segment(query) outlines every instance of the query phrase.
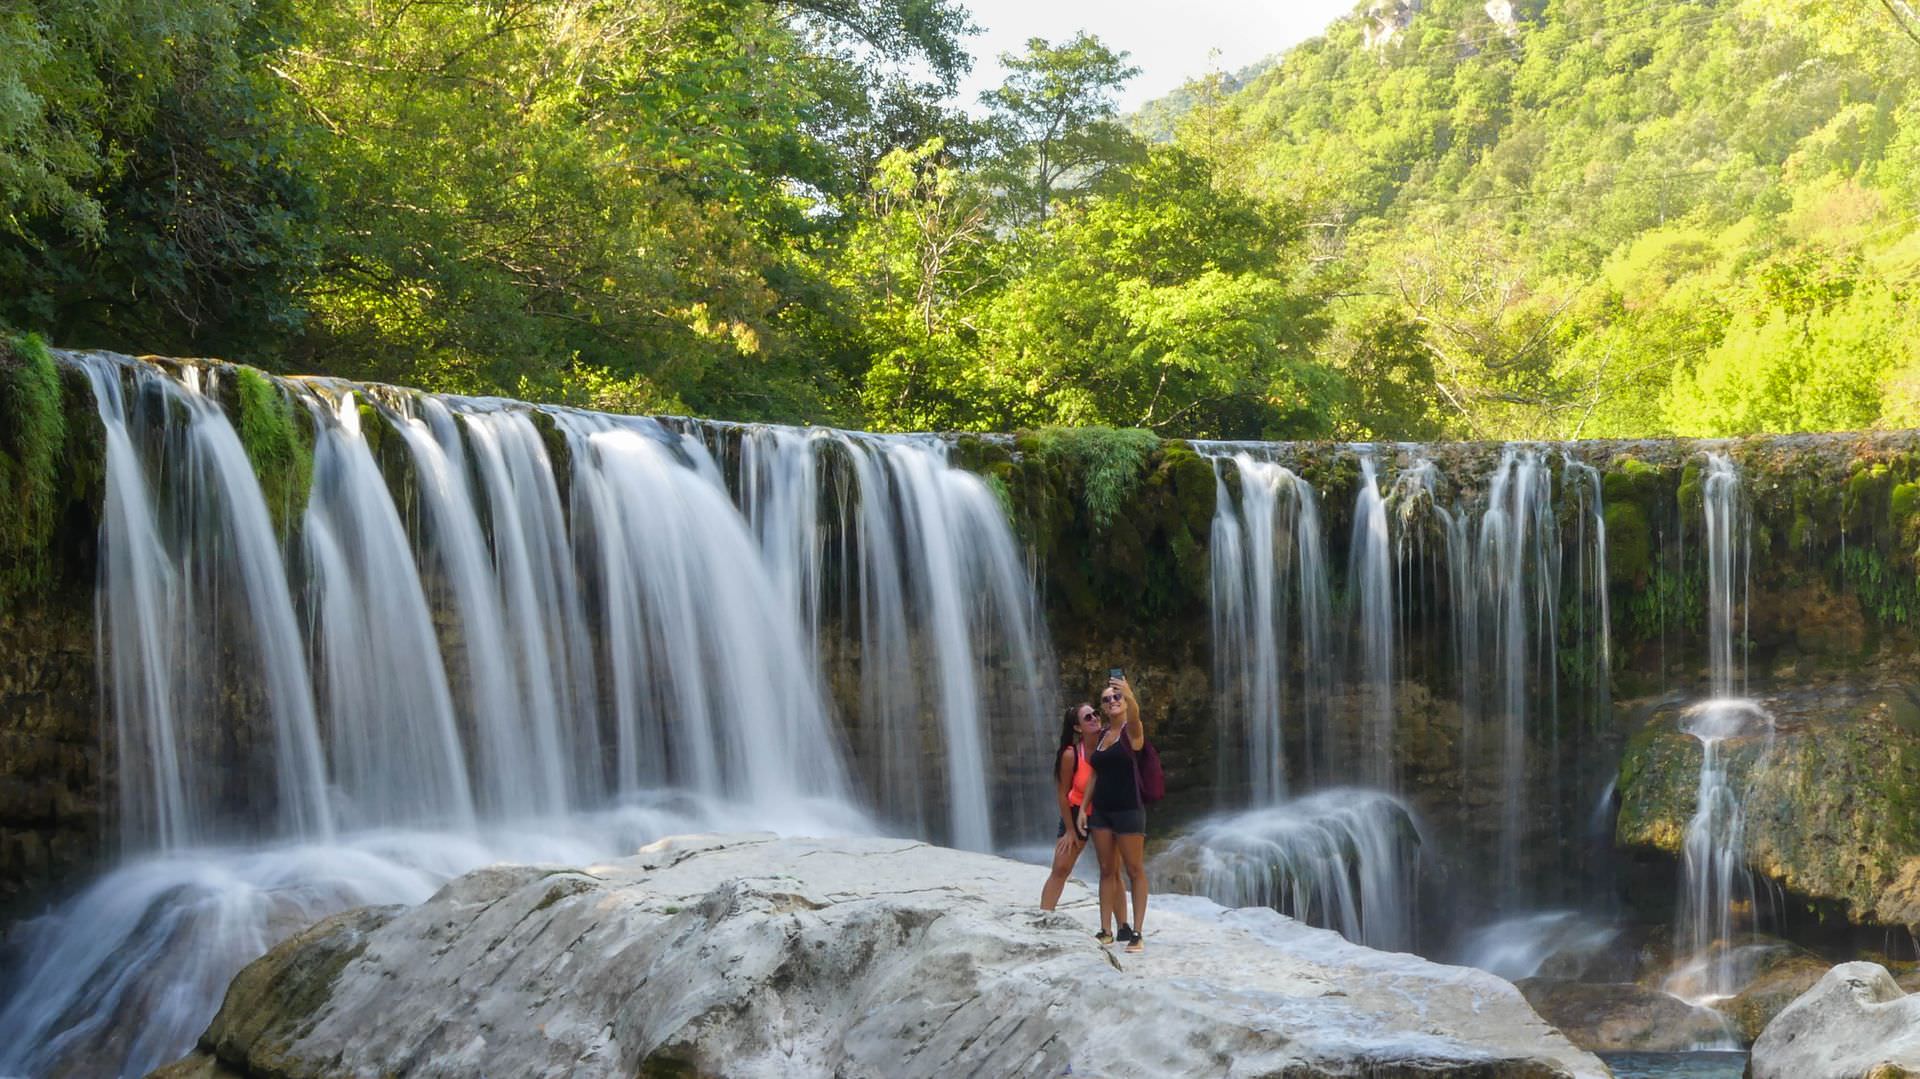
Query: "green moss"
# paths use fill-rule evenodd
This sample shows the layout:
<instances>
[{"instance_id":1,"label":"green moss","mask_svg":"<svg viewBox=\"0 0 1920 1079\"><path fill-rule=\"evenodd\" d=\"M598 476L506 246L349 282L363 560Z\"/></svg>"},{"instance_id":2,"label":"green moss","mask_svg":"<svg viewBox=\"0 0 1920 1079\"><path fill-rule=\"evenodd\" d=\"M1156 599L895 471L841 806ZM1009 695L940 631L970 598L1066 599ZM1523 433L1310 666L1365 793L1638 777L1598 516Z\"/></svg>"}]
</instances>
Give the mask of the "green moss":
<instances>
[{"instance_id":1,"label":"green moss","mask_svg":"<svg viewBox=\"0 0 1920 1079\"><path fill-rule=\"evenodd\" d=\"M1844 526L1849 530L1878 522L1890 507L1893 483L1891 475L1884 464L1875 464L1855 471L1844 483L1842 498L1842 517Z\"/></svg>"},{"instance_id":2,"label":"green moss","mask_svg":"<svg viewBox=\"0 0 1920 1079\"><path fill-rule=\"evenodd\" d=\"M1905 521L1913 516L1916 509L1920 509L1920 484L1908 482L1896 484L1891 490L1890 505L1892 515L1896 521Z\"/></svg>"},{"instance_id":3,"label":"green moss","mask_svg":"<svg viewBox=\"0 0 1920 1079\"><path fill-rule=\"evenodd\" d=\"M1645 506L1650 504L1651 497L1661 486L1667 474L1665 470L1630 456L1624 456L1612 462L1602 476L1603 501L1609 505L1633 502Z\"/></svg>"},{"instance_id":4,"label":"green moss","mask_svg":"<svg viewBox=\"0 0 1920 1079\"><path fill-rule=\"evenodd\" d=\"M1003 512L1010 521L1015 519L1014 504L1011 492L1001 475L990 473L982 476L982 481L1000 504Z\"/></svg>"},{"instance_id":5,"label":"green moss","mask_svg":"<svg viewBox=\"0 0 1920 1079\"><path fill-rule=\"evenodd\" d=\"M1160 445L1159 437L1146 430L1097 427L1049 428L1039 432L1036 442L1039 455L1046 463L1067 469L1079 494L1079 503L1096 529L1104 531L1110 528L1140 484L1148 457Z\"/></svg>"},{"instance_id":6,"label":"green moss","mask_svg":"<svg viewBox=\"0 0 1920 1079\"><path fill-rule=\"evenodd\" d=\"M236 429L257 477L276 527L284 536L305 506L310 488L313 464L312 447L287 394L271 379L253 367L237 366L235 370Z\"/></svg>"},{"instance_id":7,"label":"green moss","mask_svg":"<svg viewBox=\"0 0 1920 1079\"><path fill-rule=\"evenodd\" d=\"M1641 581L1651 569L1652 533L1645 514L1638 505L1630 502L1607 504L1604 515L1607 545L1607 568L1610 584L1631 584Z\"/></svg>"},{"instance_id":8,"label":"green moss","mask_svg":"<svg viewBox=\"0 0 1920 1079\"><path fill-rule=\"evenodd\" d=\"M1683 467L1676 495L1676 501L1682 515L1682 520L1688 519L1688 511L1702 503L1702 471L1700 463L1697 459L1688 461Z\"/></svg>"},{"instance_id":9,"label":"green moss","mask_svg":"<svg viewBox=\"0 0 1920 1079\"><path fill-rule=\"evenodd\" d=\"M1835 556L1835 565L1841 577L1860 602L1862 611L1884 626L1911 625L1920 614L1920 584L1913 572L1893 566L1886 556L1875 548L1855 546L1843 549Z\"/></svg>"},{"instance_id":10,"label":"green moss","mask_svg":"<svg viewBox=\"0 0 1920 1079\"><path fill-rule=\"evenodd\" d=\"M45 589L49 583L53 541L61 505L60 465L67 439L67 422L63 407L60 376L50 352L37 336L28 335L8 341L0 340L0 452L0 555L0 610L10 605L16 596Z\"/></svg>"}]
</instances>

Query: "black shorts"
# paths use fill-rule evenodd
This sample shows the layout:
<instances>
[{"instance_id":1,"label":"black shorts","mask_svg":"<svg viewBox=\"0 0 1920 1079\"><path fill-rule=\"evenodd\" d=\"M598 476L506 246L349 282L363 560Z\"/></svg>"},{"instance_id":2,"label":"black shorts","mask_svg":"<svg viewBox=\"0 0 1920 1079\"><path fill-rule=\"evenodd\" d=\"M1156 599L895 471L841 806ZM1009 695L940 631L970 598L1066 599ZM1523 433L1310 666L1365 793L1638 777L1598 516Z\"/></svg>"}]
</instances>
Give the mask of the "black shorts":
<instances>
[{"instance_id":1,"label":"black shorts","mask_svg":"<svg viewBox=\"0 0 1920 1079\"><path fill-rule=\"evenodd\" d=\"M1127 810L1104 811L1096 809L1090 813L1090 828L1096 830L1109 830L1118 835L1145 835L1145 818L1144 807Z\"/></svg>"}]
</instances>

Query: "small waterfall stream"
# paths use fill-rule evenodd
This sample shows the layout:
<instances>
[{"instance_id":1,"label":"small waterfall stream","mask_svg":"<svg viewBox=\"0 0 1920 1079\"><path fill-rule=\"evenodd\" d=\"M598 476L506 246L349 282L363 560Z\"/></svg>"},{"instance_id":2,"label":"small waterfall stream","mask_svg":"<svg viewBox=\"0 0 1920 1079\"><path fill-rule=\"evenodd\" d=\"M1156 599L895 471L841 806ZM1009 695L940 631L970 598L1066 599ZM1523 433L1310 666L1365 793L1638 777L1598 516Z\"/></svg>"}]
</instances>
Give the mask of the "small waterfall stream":
<instances>
[{"instance_id":1,"label":"small waterfall stream","mask_svg":"<svg viewBox=\"0 0 1920 1079\"><path fill-rule=\"evenodd\" d=\"M1739 473L1726 454L1708 454L1702 489L1708 592L1710 698L1689 708L1682 728L1701 743L1702 760L1694 810L1683 838L1681 908L1676 919L1675 954L1689 958L1667 981L1669 991L1700 1004L1730 997L1740 989L1737 949L1741 933L1754 929L1755 883L1746 859L1744 798L1728 771L1727 753L1729 740L1771 735L1773 718L1759 703L1735 695L1746 690L1744 647L1735 648L1736 621L1746 618L1745 568L1749 528L1743 509Z\"/></svg>"}]
</instances>

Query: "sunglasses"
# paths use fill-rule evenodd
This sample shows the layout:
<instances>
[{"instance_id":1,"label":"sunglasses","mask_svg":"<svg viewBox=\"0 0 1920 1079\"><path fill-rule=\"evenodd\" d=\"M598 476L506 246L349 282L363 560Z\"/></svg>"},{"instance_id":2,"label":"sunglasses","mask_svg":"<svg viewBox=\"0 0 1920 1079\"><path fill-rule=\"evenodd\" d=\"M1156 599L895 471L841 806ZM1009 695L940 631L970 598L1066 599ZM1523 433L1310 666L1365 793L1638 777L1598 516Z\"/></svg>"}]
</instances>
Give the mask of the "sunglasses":
<instances>
[{"instance_id":1,"label":"sunglasses","mask_svg":"<svg viewBox=\"0 0 1920 1079\"><path fill-rule=\"evenodd\" d=\"M1108 695L1103 695L1101 699L1102 703L1114 703L1123 701L1124 699L1120 694L1110 694Z\"/></svg>"},{"instance_id":2,"label":"sunglasses","mask_svg":"<svg viewBox=\"0 0 1920 1079\"><path fill-rule=\"evenodd\" d=\"M1091 710L1080 714L1076 717L1079 722L1098 721L1100 716L1095 712Z\"/></svg>"}]
</instances>

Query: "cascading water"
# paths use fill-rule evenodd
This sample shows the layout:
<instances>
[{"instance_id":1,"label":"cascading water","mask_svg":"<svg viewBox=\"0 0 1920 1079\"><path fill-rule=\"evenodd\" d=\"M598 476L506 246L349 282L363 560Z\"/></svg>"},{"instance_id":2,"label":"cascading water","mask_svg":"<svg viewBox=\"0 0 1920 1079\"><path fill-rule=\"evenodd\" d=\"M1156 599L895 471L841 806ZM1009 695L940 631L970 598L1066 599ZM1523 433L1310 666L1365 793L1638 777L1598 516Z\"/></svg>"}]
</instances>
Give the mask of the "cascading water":
<instances>
[{"instance_id":1,"label":"cascading water","mask_svg":"<svg viewBox=\"0 0 1920 1079\"><path fill-rule=\"evenodd\" d=\"M1394 725L1395 699L1394 640L1396 631L1393 574L1394 555L1386 502L1380 486L1375 457L1369 448L1360 454L1360 476L1353 519L1347 580L1347 599L1355 646L1356 687L1360 693L1361 779L1380 789L1392 789L1396 784Z\"/></svg>"},{"instance_id":2,"label":"cascading water","mask_svg":"<svg viewBox=\"0 0 1920 1079\"><path fill-rule=\"evenodd\" d=\"M1414 945L1414 897L1421 837L1411 814L1397 798L1382 792L1335 787L1278 806L1213 817L1173 842L1153 863L1153 878L1161 889L1205 895L1226 906L1266 906L1376 948L1404 951Z\"/></svg>"},{"instance_id":3,"label":"cascading water","mask_svg":"<svg viewBox=\"0 0 1920 1079\"><path fill-rule=\"evenodd\" d=\"M278 816L277 834L325 837L332 829L306 661L270 516L241 444L226 416L202 393L198 371L178 382L154 377L135 380L136 409L129 410L119 368L105 357L89 356L85 365L106 435L108 474L99 596L101 648L112 660L108 684L120 760L122 841L129 848L173 849L234 835L238 823L218 800L244 795L227 789L237 761L213 759L198 718L216 705L222 689L219 671L229 661L257 669L265 708L272 719L271 742L258 750L276 781L268 797ZM225 613L222 597L238 592L244 610ZM134 439L161 441L142 454Z\"/></svg>"},{"instance_id":4,"label":"cascading water","mask_svg":"<svg viewBox=\"0 0 1920 1079\"><path fill-rule=\"evenodd\" d=\"M1563 674L1604 685L1610 674L1604 517L1598 471L1562 452L1558 476L1546 450L1507 445L1487 475L1447 476L1436 461L1404 447L1392 459L1372 445L1354 448L1357 469L1340 626L1325 607L1308 607L1308 582L1326 579L1319 560L1311 574L1286 551L1321 551L1317 511L1310 520L1298 507L1317 507L1311 488L1275 461L1283 447L1203 442L1195 447L1213 459L1216 479L1212 612L1221 737L1247 747L1252 763L1222 762L1222 789L1247 779L1254 807L1280 806L1290 782L1357 782L1390 791L1405 763L1432 770L1435 762L1397 761L1395 683L1404 676L1430 686L1444 682L1419 671L1449 661L1461 719L1457 774L1491 808L1492 906L1523 909L1553 877L1523 881L1520 868L1547 827L1557 846L1586 827L1569 806L1583 797L1560 773L1558 689ZM1306 641L1323 642L1344 635L1346 663L1334 664ZM1322 748L1293 763L1269 748L1296 744ZM1341 715L1313 714L1313 701L1345 701ZM1289 692L1296 685L1317 687L1291 710ZM1484 762L1491 762L1497 786L1486 791ZM1435 637L1450 642L1443 650L1419 646Z\"/></svg>"},{"instance_id":5,"label":"cascading water","mask_svg":"<svg viewBox=\"0 0 1920 1079\"><path fill-rule=\"evenodd\" d=\"M331 781L339 791L344 826L352 828L391 825L472 827L478 814L449 683L430 608L401 518L366 440L356 396L350 391L330 400L316 389L308 402L317 428L313 483L303 528L321 698L330 740Z\"/></svg>"},{"instance_id":6,"label":"cascading water","mask_svg":"<svg viewBox=\"0 0 1920 1079\"><path fill-rule=\"evenodd\" d=\"M1552 478L1538 450L1508 447L1493 477L1480 523L1475 559L1481 627L1486 633L1480 654L1490 686L1481 699L1492 703L1479 725L1497 733L1502 781L1500 844L1501 895L1514 898L1521 890L1517 875L1521 835L1530 807L1527 795L1528 737L1535 699L1554 700L1557 675L1558 599L1561 548L1552 498ZM1462 680L1479 678L1479 672L1467 671Z\"/></svg>"},{"instance_id":7,"label":"cascading water","mask_svg":"<svg viewBox=\"0 0 1920 1079\"><path fill-rule=\"evenodd\" d=\"M854 756L883 818L900 828L972 850L1033 836L1019 832L1038 793L1022 785L993 783L992 776L1014 772L1000 763L1045 758L1049 699L1039 674L1054 667L1026 572L997 499L979 478L947 466L945 443L925 436L879 436L820 430L805 432L757 426L737 430L741 498L775 576L811 620L814 653L824 658L859 656L860 702ZM837 512L823 523L818 498L823 474ZM842 567L842 589L833 596L824 592L833 564Z\"/></svg>"},{"instance_id":8,"label":"cascading water","mask_svg":"<svg viewBox=\"0 0 1920 1079\"><path fill-rule=\"evenodd\" d=\"M603 598L597 613L611 686L615 790L624 798L661 785L682 786L712 797L785 805L811 800L844 801L849 791L837 743L799 625L758 555L758 548L723 488L679 458L679 439L650 422L571 414L559 417L575 460L572 485L576 532L592 555L587 592Z\"/></svg>"},{"instance_id":9,"label":"cascading water","mask_svg":"<svg viewBox=\"0 0 1920 1079\"><path fill-rule=\"evenodd\" d=\"M419 901L450 876L496 859L590 861L675 831L742 828L825 834L872 831L867 804L896 824L937 816L924 831L985 847L1000 829L990 777L1003 755L1033 760L1051 709L1038 681L1052 663L1032 591L998 502L979 480L948 467L939 442L782 430L778 438L835 447L854 478L852 499L804 486L743 495L737 509L701 433L646 420L310 381L285 384L316 429L311 491L286 562L240 439L200 387L226 370L85 356L107 435L107 491L100 541L101 682L119 746L124 847L136 853L76 898L13 933L15 988L0 1000L0 1074L143 1073L178 1056L202 1029L237 967L314 918L355 905ZM897 714L855 717L854 730L903 743L883 774L925 779L925 760L945 756L952 816L860 783L825 697L820 657L849 654L867 705L906 685ZM858 507L838 542L858 551L856 612L824 603L835 560L813 525L847 504ZM860 648L825 647L834 620Z\"/></svg>"},{"instance_id":10,"label":"cascading water","mask_svg":"<svg viewBox=\"0 0 1920 1079\"><path fill-rule=\"evenodd\" d=\"M1253 805L1275 805L1287 795L1287 725L1294 723L1300 739L1303 773L1310 779L1324 765L1326 705L1330 692L1327 633L1330 618L1321 522L1313 488L1284 466L1239 453L1214 461L1218 493L1212 529L1212 617L1218 721L1223 742L1246 746L1244 754L1222 754L1220 796L1245 781ZM1236 472L1242 497L1237 507L1226 488L1225 467ZM1299 692L1291 692L1291 667L1301 671Z\"/></svg>"},{"instance_id":11,"label":"cascading water","mask_svg":"<svg viewBox=\"0 0 1920 1079\"><path fill-rule=\"evenodd\" d=\"M1730 740L1772 733L1772 716L1756 702L1733 696L1746 688L1744 648L1736 660L1734 629L1736 617L1744 618L1746 606L1744 567L1747 531L1737 470L1725 454L1709 453L1702 488L1708 588L1710 699L1688 709L1683 729L1702 744L1702 760L1694 811L1683 836L1681 906L1675 932L1676 954L1691 958L1668 979L1668 990L1698 1002L1724 999L1738 991L1737 934L1751 926L1755 896L1754 878L1746 860L1744 803L1729 774L1726 756Z\"/></svg>"}]
</instances>

